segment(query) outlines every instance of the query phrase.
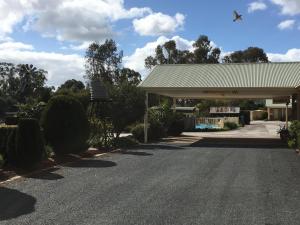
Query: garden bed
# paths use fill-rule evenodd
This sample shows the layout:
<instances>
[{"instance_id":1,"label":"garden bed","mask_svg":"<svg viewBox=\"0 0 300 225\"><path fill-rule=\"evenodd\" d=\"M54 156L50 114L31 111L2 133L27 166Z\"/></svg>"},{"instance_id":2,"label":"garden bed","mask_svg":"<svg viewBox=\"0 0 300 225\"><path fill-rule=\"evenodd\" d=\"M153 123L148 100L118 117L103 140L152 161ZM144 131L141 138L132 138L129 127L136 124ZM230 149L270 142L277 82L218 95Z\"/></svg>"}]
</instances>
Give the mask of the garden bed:
<instances>
[{"instance_id":1,"label":"garden bed","mask_svg":"<svg viewBox=\"0 0 300 225\"><path fill-rule=\"evenodd\" d=\"M37 167L31 170L25 170L19 169L9 165L4 166L0 171L0 182L3 182L17 176L26 177L28 174L40 171L68 163L75 162L82 159L88 158L92 158L99 154L107 153L112 151L113 149L108 150L108 151L104 149L99 149L91 148L87 151L79 154L71 154L64 156L54 156L40 162Z\"/></svg>"}]
</instances>

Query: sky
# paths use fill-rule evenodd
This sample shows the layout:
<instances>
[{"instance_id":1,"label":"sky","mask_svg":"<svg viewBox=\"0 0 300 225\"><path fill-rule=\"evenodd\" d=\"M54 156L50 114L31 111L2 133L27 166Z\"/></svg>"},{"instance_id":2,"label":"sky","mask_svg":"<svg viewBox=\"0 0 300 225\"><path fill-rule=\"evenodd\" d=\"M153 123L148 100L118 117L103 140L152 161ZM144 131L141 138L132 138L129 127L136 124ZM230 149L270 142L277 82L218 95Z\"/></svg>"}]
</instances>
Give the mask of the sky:
<instances>
[{"instance_id":1,"label":"sky","mask_svg":"<svg viewBox=\"0 0 300 225\"><path fill-rule=\"evenodd\" d=\"M107 39L111 38L115 40L119 49L123 51L123 66L139 71L144 78L149 71L144 68L144 60L148 55L153 55L156 46L170 40L175 40L178 48L191 50L194 41L201 35L207 35L214 45L222 50L222 56L237 50L242 50L252 46L263 48L272 62L285 61L300 61L300 0L197 0L67 0L0 0L0 62L28 63L48 71L47 84L56 87L69 79L83 80L84 72L84 61L85 50L91 42L96 41L102 43ZM243 20L239 22L233 22L233 13L235 9L243 16Z\"/></svg>"}]
</instances>

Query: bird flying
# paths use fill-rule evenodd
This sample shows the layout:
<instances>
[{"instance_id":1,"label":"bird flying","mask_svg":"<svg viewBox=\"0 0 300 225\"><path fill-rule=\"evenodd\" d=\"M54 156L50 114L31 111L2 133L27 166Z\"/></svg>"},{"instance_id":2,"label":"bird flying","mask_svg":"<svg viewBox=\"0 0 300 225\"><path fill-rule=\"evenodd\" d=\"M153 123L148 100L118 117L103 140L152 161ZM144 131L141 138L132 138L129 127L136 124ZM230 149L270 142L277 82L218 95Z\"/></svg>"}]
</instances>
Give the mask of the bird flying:
<instances>
[{"instance_id":1,"label":"bird flying","mask_svg":"<svg viewBox=\"0 0 300 225\"><path fill-rule=\"evenodd\" d=\"M233 13L234 18L233 22L240 21L242 20L242 16L243 15L239 14L235 9Z\"/></svg>"}]
</instances>

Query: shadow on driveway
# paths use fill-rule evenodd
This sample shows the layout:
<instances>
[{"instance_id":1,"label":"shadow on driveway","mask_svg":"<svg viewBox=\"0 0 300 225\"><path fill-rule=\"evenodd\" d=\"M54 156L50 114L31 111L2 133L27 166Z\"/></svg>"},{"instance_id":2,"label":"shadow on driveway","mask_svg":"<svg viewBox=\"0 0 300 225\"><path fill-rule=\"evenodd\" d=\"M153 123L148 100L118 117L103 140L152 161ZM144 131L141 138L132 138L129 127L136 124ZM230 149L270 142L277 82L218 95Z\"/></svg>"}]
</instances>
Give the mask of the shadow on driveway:
<instances>
[{"instance_id":1,"label":"shadow on driveway","mask_svg":"<svg viewBox=\"0 0 300 225\"><path fill-rule=\"evenodd\" d=\"M94 160L90 159L88 160L81 160L65 165L66 167L83 168L99 168L112 167L118 165L115 162L103 160Z\"/></svg>"},{"instance_id":2,"label":"shadow on driveway","mask_svg":"<svg viewBox=\"0 0 300 225\"><path fill-rule=\"evenodd\" d=\"M12 219L20 216L34 212L35 210L36 199L33 197L29 195L16 190L3 187L0 187L0 221Z\"/></svg>"},{"instance_id":3,"label":"shadow on driveway","mask_svg":"<svg viewBox=\"0 0 300 225\"><path fill-rule=\"evenodd\" d=\"M154 154L140 151L129 151L125 150L123 151L117 152L115 153L119 153L127 155L144 156L151 156Z\"/></svg>"},{"instance_id":4,"label":"shadow on driveway","mask_svg":"<svg viewBox=\"0 0 300 225\"><path fill-rule=\"evenodd\" d=\"M52 168L48 170L42 172L36 173L26 176L28 178L38 179L47 180L56 180L63 179L64 177L58 174L54 173L54 172L58 170L58 168Z\"/></svg>"},{"instance_id":5,"label":"shadow on driveway","mask_svg":"<svg viewBox=\"0 0 300 225\"><path fill-rule=\"evenodd\" d=\"M232 148L285 148L287 147L285 143L279 139L271 138L229 138L205 137L200 140L191 144L190 146L193 147L213 147Z\"/></svg>"},{"instance_id":6,"label":"shadow on driveway","mask_svg":"<svg viewBox=\"0 0 300 225\"><path fill-rule=\"evenodd\" d=\"M142 144L138 146L137 149L154 150L181 150L185 149L185 148L177 146L170 145L156 144Z\"/></svg>"}]
</instances>

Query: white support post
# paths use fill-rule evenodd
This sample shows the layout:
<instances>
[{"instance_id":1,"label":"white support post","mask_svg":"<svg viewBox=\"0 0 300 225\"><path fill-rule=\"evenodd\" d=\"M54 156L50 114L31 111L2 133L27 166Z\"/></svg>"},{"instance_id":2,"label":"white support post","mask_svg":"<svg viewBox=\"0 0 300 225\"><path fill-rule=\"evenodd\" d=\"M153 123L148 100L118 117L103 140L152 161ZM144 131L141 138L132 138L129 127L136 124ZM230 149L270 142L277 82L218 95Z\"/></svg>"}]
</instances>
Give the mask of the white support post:
<instances>
[{"instance_id":1,"label":"white support post","mask_svg":"<svg viewBox=\"0 0 300 225\"><path fill-rule=\"evenodd\" d=\"M297 112L296 115L297 115L296 119L299 120L300 120L300 94L298 93L297 92L296 103L296 108Z\"/></svg>"},{"instance_id":2,"label":"white support post","mask_svg":"<svg viewBox=\"0 0 300 225\"><path fill-rule=\"evenodd\" d=\"M146 108L144 118L144 143L147 143L148 141L148 92L146 92L145 103Z\"/></svg>"},{"instance_id":3,"label":"white support post","mask_svg":"<svg viewBox=\"0 0 300 225\"><path fill-rule=\"evenodd\" d=\"M176 110L176 98L173 98L173 111L175 114Z\"/></svg>"},{"instance_id":4,"label":"white support post","mask_svg":"<svg viewBox=\"0 0 300 225\"><path fill-rule=\"evenodd\" d=\"M288 107L289 103L287 101L286 106L285 114L286 118L285 117L286 120L286 129L288 129Z\"/></svg>"},{"instance_id":5,"label":"white support post","mask_svg":"<svg viewBox=\"0 0 300 225\"><path fill-rule=\"evenodd\" d=\"M267 109L268 117L268 121L272 120L271 119L271 110L269 106Z\"/></svg>"}]
</instances>

